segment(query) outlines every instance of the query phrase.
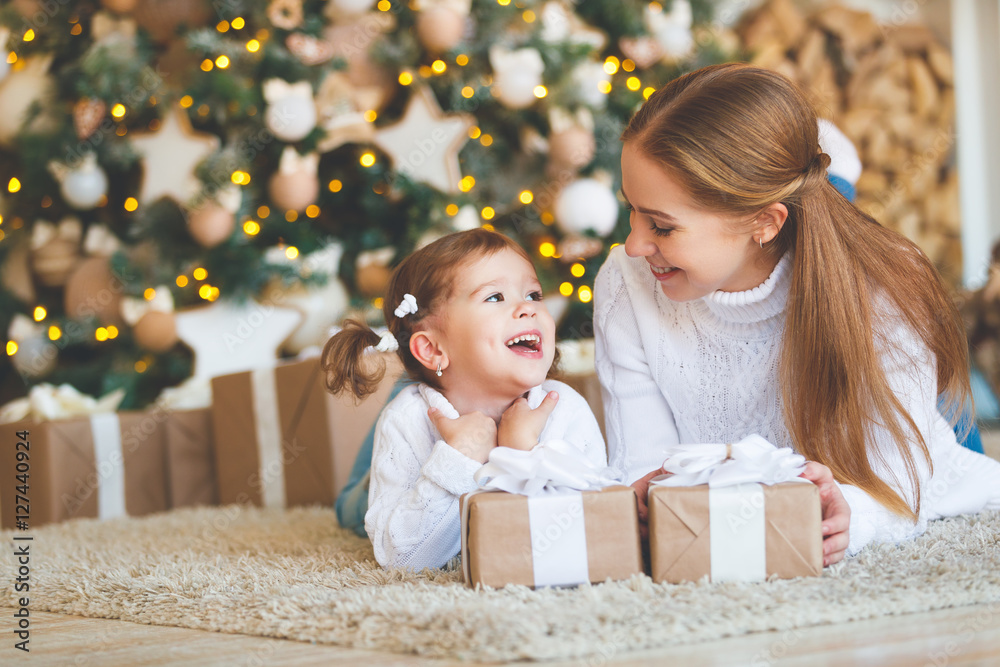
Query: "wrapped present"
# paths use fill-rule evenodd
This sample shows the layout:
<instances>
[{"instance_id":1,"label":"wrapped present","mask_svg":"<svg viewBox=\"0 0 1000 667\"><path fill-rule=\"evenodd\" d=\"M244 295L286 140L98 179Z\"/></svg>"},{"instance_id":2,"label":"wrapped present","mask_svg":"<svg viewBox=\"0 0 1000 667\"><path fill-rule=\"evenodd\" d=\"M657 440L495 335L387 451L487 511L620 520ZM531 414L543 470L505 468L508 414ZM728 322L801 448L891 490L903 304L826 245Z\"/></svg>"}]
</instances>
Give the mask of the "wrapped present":
<instances>
[{"instance_id":1,"label":"wrapped present","mask_svg":"<svg viewBox=\"0 0 1000 667\"><path fill-rule=\"evenodd\" d=\"M215 467L220 503L248 503L279 508L301 505L318 504L332 506L336 495L346 483L359 447L381 410L401 369L394 355L386 355L387 372L379 391L357 404L351 395L334 396L327 391L318 357L272 367L212 378L212 427L215 443Z\"/></svg>"},{"instance_id":2,"label":"wrapped present","mask_svg":"<svg viewBox=\"0 0 1000 667\"><path fill-rule=\"evenodd\" d=\"M496 587L515 584L537 587L560 586L627 578L643 571L635 491L630 487L622 486L605 471L591 467L573 447L560 441L542 443L528 452L499 447L492 451L489 462L476 474L481 489L461 497L462 560L466 584Z\"/></svg>"},{"instance_id":3,"label":"wrapped present","mask_svg":"<svg viewBox=\"0 0 1000 667\"><path fill-rule=\"evenodd\" d=\"M111 518L125 515L138 516L168 509L163 432L158 416L142 412L109 412L121 401L121 394L100 401L81 395L69 386L37 385L28 397L4 408L4 418L21 417L17 420L0 424L0 441L6 444L6 455L0 457L1 526L12 529L25 514L29 527L78 517ZM27 455L19 460L15 454L21 450ZM26 480L27 488L20 488Z\"/></svg>"},{"instance_id":4,"label":"wrapped present","mask_svg":"<svg viewBox=\"0 0 1000 667\"><path fill-rule=\"evenodd\" d=\"M820 501L818 487L798 476L804 469L804 458L787 448L779 449L755 434L733 445L710 444L682 445L674 449L663 467L670 475L652 480L648 496L651 570L654 581L675 583L698 580L707 575L711 581L760 581L772 576L783 578L821 575L823 563Z\"/></svg>"},{"instance_id":5,"label":"wrapped present","mask_svg":"<svg viewBox=\"0 0 1000 667\"><path fill-rule=\"evenodd\" d=\"M193 377L175 387L168 387L160 394L153 409L164 413L164 435L168 473L168 494L171 508L218 504L218 490L216 481L211 409L211 386L209 380Z\"/></svg>"}]
</instances>

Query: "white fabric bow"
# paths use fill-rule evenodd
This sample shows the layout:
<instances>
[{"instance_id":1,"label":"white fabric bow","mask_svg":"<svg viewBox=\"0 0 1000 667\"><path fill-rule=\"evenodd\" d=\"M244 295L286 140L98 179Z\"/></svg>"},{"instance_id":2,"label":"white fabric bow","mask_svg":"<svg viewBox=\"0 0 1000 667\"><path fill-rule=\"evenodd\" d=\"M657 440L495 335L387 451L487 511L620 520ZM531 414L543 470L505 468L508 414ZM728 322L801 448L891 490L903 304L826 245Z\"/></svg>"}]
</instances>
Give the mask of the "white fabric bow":
<instances>
[{"instance_id":1,"label":"white fabric bow","mask_svg":"<svg viewBox=\"0 0 1000 667\"><path fill-rule=\"evenodd\" d=\"M394 310L394 315L400 318L404 317L408 314L416 313L418 309L417 303L415 298L412 294L404 294L403 298L398 307Z\"/></svg>"},{"instance_id":2,"label":"white fabric bow","mask_svg":"<svg viewBox=\"0 0 1000 667\"><path fill-rule=\"evenodd\" d=\"M123 319L131 326L135 326L148 312L155 311L166 313L174 312L174 301L170 289L164 285L159 285L154 290L154 295L152 299L125 297L121 300L120 311Z\"/></svg>"},{"instance_id":3,"label":"white fabric bow","mask_svg":"<svg viewBox=\"0 0 1000 667\"><path fill-rule=\"evenodd\" d=\"M266 100L269 104L273 104L282 99L288 97L298 97L304 99L312 100L313 96L312 85L307 81L300 81L295 83L291 83L279 78L273 78L263 82L263 93Z\"/></svg>"},{"instance_id":4,"label":"white fabric bow","mask_svg":"<svg viewBox=\"0 0 1000 667\"><path fill-rule=\"evenodd\" d=\"M53 240L58 239L72 243L79 243L82 237L82 226L79 220L73 217L65 217L58 225L42 220L37 221L33 226L32 230L31 245L32 249L38 249L46 245Z\"/></svg>"},{"instance_id":5,"label":"white fabric bow","mask_svg":"<svg viewBox=\"0 0 1000 667\"><path fill-rule=\"evenodd\" d=\"M285 174L316 175L319 161L319 154L316 152L311 152L303 155L290 146L286 146L283 150L279 163L279 172Z\"/></svg>"},{"instance_id":6,"label":"white fabric bow","mask_svg":"<svg viewBox=\"0 0 1000 667\"><path fill-rule=\"evenodd\" d=\"M116 411L125 394L125 389L117 389L98 399L81 393L69 384L63 384L57 387L47 382L33 386L27 397L14 400L0 408L0 423L7 423L21 420L31 416L37 421L58 419Z\"/></svg>"},{"instance_id":7,"label":"white fabric bow","mask_svg":"<svg viewBox=\"0 0 1000 667\"><path fill-rule=\"evenodd\" d=\"M805 458L789 448L780 449L759 435L753 434L734 444L681 444L672 449L670 455L663 464L663 469L672 475L654 478L650 483L662 486L693 486L707 483L711 487L720 487L746 483L759 483L769 485L792 481L809 481L799 477L805 468Z\"/></svg>"},{"instance_id":8,"label":"white fabric bow","mask_svg":"<svg viewBox=\"0 0 1000 667\"><path fill-rule=\"evenodd\" d=\"M89 227L83 244L84 250L88 255L94 255L106 257L110 257L121 247L121 243L116 235L106 226L102 224L94 224Z\"/></svg>"},{"instance_id":9,"label":"white fabric bow","mask_svg":"<svg viewBox=\"0 0 1000 667\"><path fill-rule=\"evenodd\" d=\"M373 348L376 350L382 352L390 352L397 351L399 348L398 342L390 331L387 331L382 334L379 343Z\"/></svg>"},{"instance_id":10,"label":"white fabric bow","mask_svg":"<svg viewBox=\"0 0 1000 667\"><path fill-rule=\"evenodd\" d=\"M29 317L21 313L17 313L13 317L8 328L7 334L9 339L18 342L22 342L34 338L43 336L47 330L46 325L37 324Z\"/></svg>"},{"instance_id":11,"label":"white fabric bow","mask_svg":"<svg viewBox=\"0 0 1000 667\"><path fill-rule=\"evenodd\" d=\"M549 493L594 490L620 483L612 476L610 468L597 468L583 458L582 451L562 440L548 440L527 451L497 446L490 452L489 461L474 474L474 479L484 490L499 490L526 496L533 496Z\"/></svg>"}]
</instances>

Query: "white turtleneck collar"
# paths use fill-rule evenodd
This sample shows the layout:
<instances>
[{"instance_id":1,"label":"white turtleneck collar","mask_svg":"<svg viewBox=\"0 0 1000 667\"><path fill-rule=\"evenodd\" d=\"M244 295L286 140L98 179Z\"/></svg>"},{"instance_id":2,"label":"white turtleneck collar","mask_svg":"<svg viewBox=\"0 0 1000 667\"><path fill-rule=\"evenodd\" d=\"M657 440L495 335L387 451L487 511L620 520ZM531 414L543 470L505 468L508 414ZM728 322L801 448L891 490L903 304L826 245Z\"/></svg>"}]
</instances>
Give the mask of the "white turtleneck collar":
<instances>
[{"instance_id":1,"label":"white turtleneck collar","mask_svg":"<svg viewBox=\"0 0 1000 667\"><path fill-rule=\"evenodd\" d=\"M714 291L700 300L708 310L721 321L736 324L748 324L764 322L783 312L791 285L793 254L789 250L779 261L767 279L758 286L748 290L737 292Z\"/></svg>"},{"instance_id":2,"label":"white turtleneck collar","mask_svg":"<svg viewBox=\"0 0 1000 667\"><path fill-rule=\"evenodd\" d=\"M460 416L456 409L446 397L438 390L425 383L419 383L417 386L420 393L429 406L436 408L441 411L442 414L450 419L456 419ZM530 389L526 398L530 408L535 409L541 404L548 392L540 385L539 385Z\"/></svg>"}]
</instances>

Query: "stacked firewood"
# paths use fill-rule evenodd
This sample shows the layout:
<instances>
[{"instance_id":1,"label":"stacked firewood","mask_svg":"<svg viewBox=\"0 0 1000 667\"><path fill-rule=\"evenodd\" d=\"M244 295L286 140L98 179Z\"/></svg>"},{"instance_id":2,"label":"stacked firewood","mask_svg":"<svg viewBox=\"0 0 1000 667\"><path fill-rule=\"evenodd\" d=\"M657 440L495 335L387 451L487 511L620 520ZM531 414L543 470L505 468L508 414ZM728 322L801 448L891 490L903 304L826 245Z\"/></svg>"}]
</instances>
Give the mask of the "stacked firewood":
<instances>
[{"instance_id":1,"label":"stacked firewood","mask_svg":"<svg viewBox=\"0 0 1000 667\"><path fill-rule=\"evenodd\" d=\"M857 205L887 226L916 241L954 286L961 279L961 254L958 186L954 163L954 110L953 65L950 53L927 27L918 25L880 25L871 14L830 3L807 15L790 0L771 0L744 17L737 31L754 64L778 70L799 83L811 98L819 115L833 121L856 145L864 168L857 186Z\"/></svg>"}]
</instances>

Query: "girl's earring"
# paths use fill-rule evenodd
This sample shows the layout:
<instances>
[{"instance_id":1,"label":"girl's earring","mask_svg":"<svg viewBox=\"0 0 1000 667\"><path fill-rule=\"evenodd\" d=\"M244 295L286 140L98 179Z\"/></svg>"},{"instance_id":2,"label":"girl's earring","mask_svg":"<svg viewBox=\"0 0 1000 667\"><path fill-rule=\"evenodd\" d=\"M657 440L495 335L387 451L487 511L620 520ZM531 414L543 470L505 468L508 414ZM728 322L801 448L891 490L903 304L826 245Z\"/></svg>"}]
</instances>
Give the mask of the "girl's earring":
<instances>
[{"instance_id":1,"label":"girl's earring","mask_svg":"<svg viewBox=\"0 0 1000 667\"><path fill-rule=\"evenodd\" d=\"M443 373L442 370L441 364L439 363L436 370L436 375L437 377L441 377Z\"/></svg>"},{"instance_id":2,"label":"girl's earring","mask_svg":"<svg viewBox=\"0 0 1000 667\"><path fill-rule=\"evenodd\" d=\"M758 237L759 244L761 249L763 248L762 237Z\"/></svg>"}]
</instances>

